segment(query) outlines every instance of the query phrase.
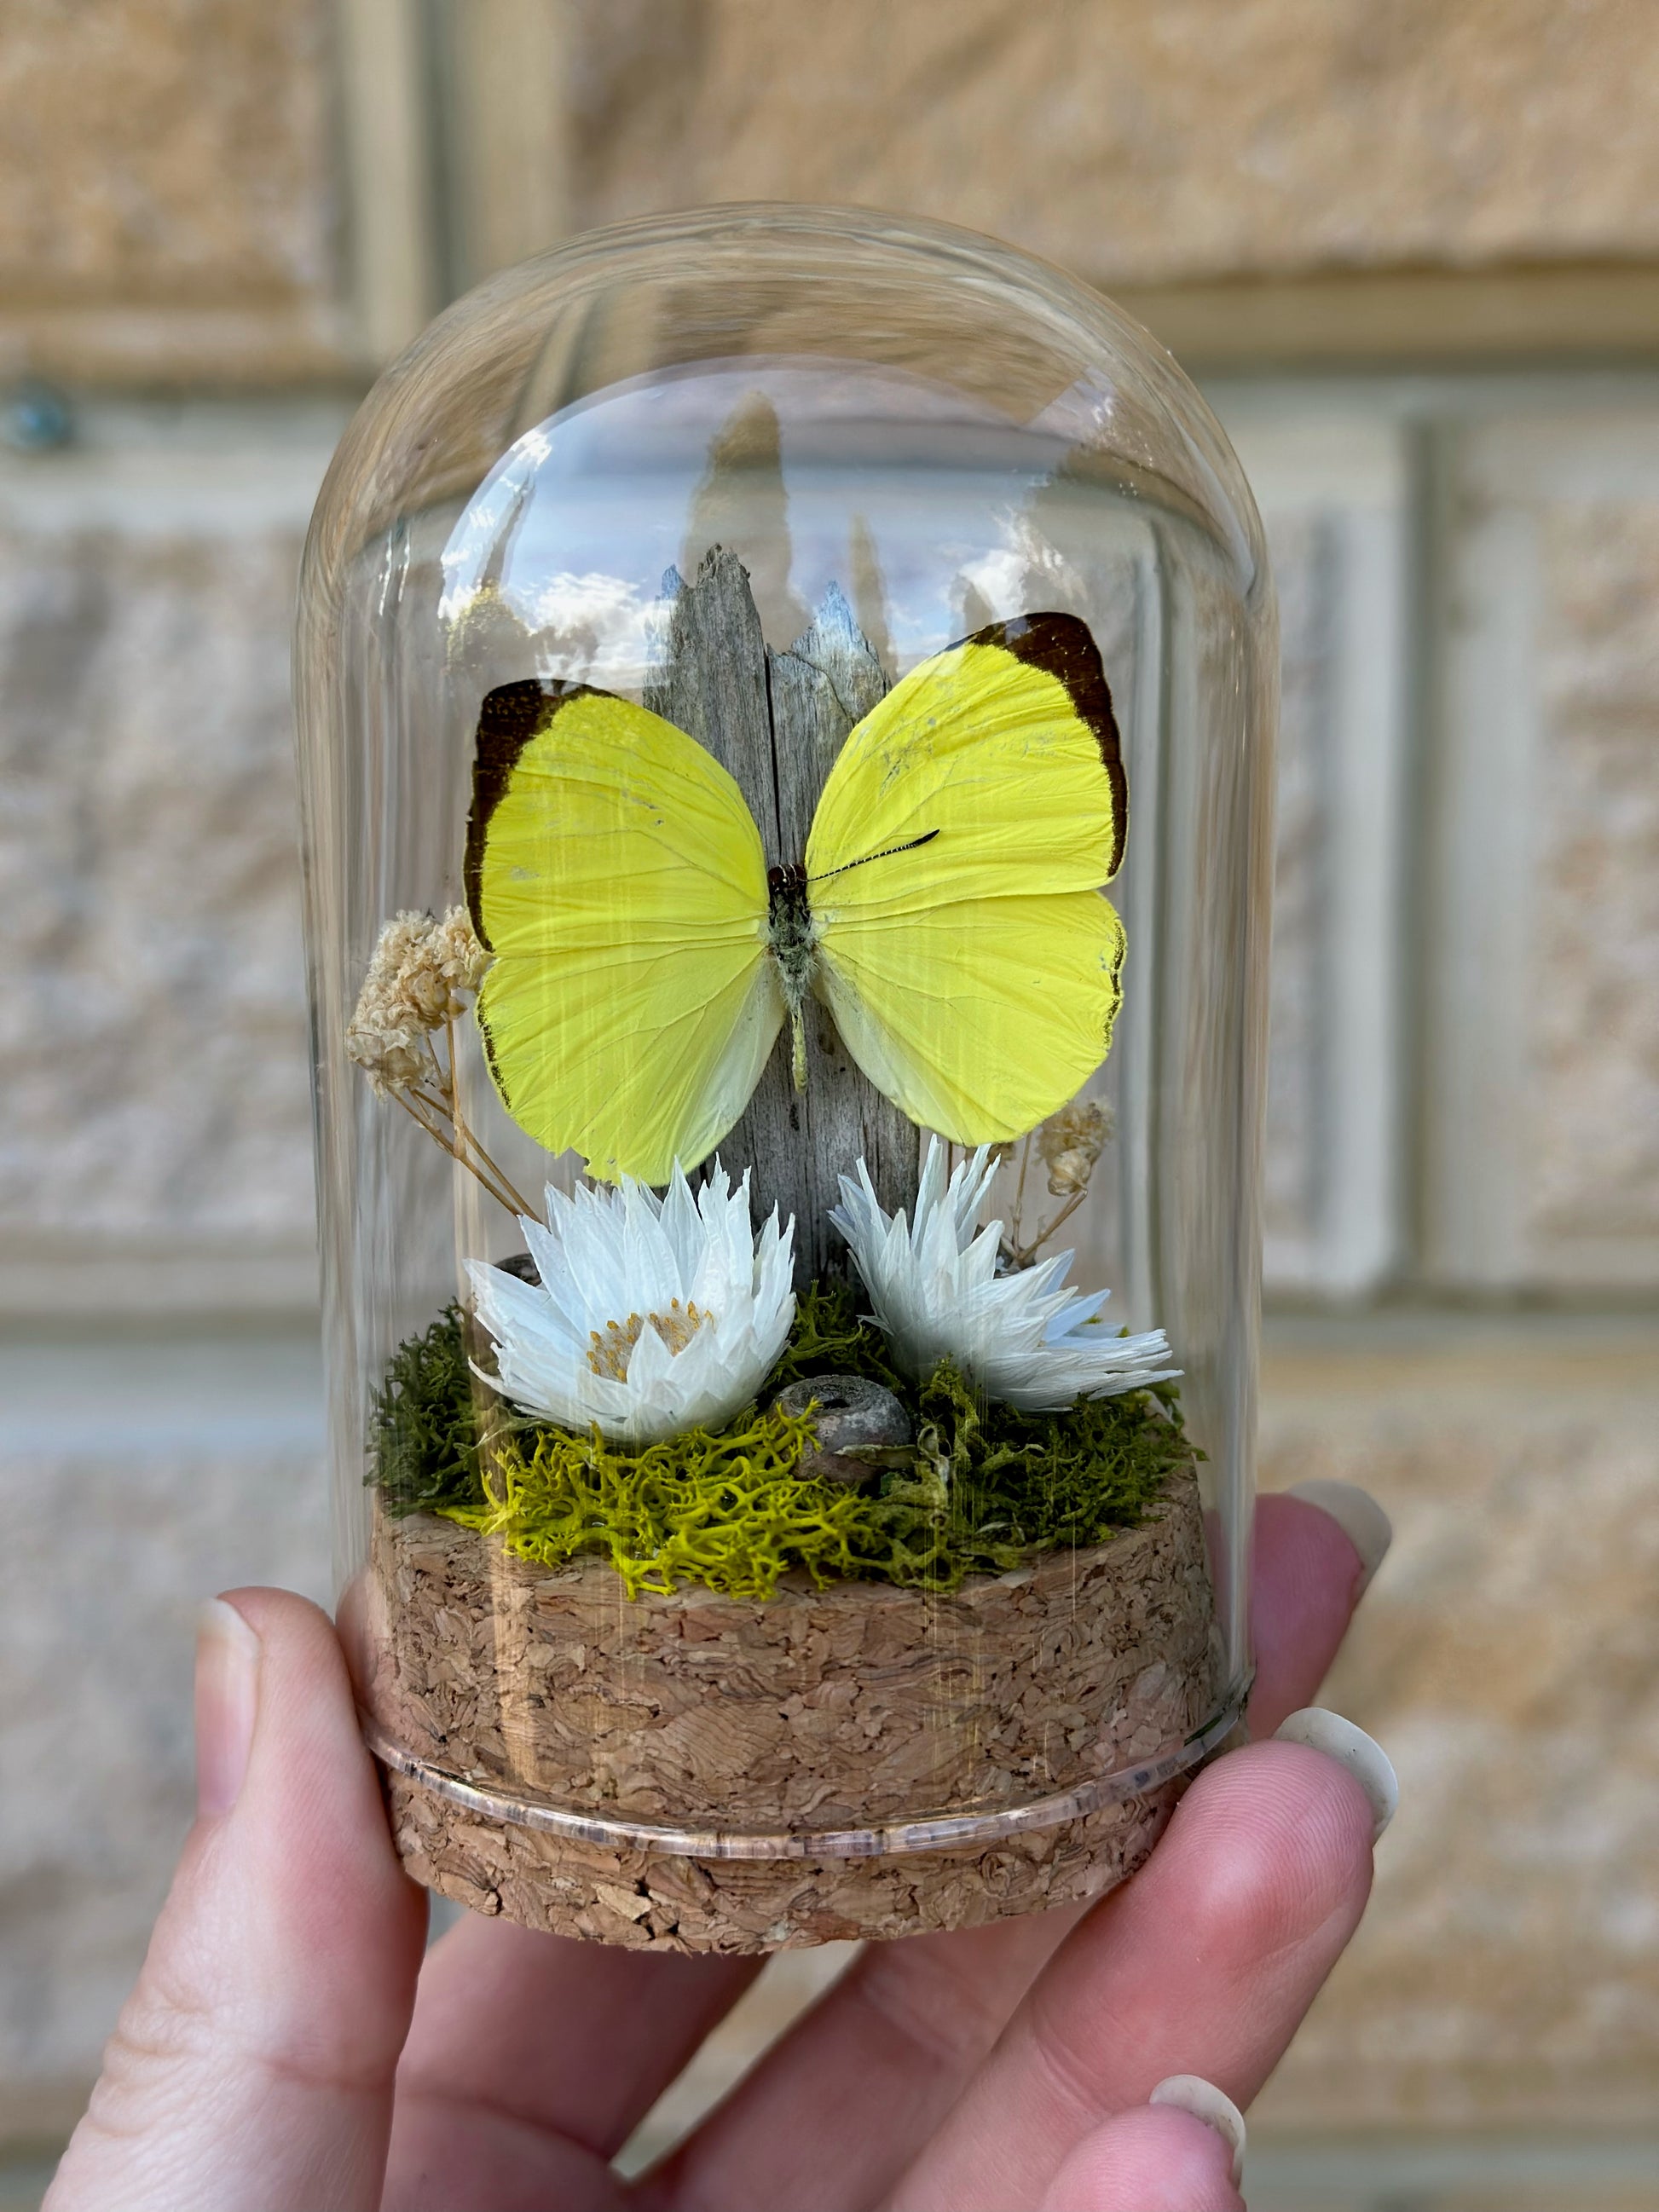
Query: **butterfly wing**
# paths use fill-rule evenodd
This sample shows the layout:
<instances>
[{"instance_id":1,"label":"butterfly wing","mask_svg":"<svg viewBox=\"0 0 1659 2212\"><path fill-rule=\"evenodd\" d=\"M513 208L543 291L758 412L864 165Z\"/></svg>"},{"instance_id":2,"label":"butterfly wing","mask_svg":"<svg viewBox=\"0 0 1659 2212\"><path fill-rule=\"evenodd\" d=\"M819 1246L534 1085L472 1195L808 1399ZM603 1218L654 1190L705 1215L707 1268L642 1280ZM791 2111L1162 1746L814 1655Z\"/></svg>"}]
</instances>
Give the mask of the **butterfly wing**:
<instances>
[{"instance_id":1,"label":"butterfly wing","mask_svg":"<svg viewBox=\"0 0 1659 2212\"><path fill-rule=\"evenodd\" d=\"M1042 614L987 629L919 665L852 732L827 781L809 839L805 862L819 950L818 984L848 1049L869 1079L913 1120L960 1144L1004 1141L1025 1133L1073 1096L1106 1054L1120 999L1124 932L1103 890L1121 860L1127 811L1118 734L1097 651L1085 624L1070 615Z\"/></svg>"},{"instance_id":2,"label":"butterfly wing","mask_svg":"<svg viewBox=\"0 0 1659 2212\"><path fill-rule=\"evenodd\" d=\"M548 1152L577 1151L595 1176L665 1183L677 1160L688 1170L708 1156L746 1106L782 1022L783 1001L766 947L768 890L761 839L736 782L705 749L664 720L623 699L583 688L552 693L533 682L503 687L487 696L481 720L465 868L473 926L494 957L476 1009L492 1074L508 1114Z\"/></svg>"}]
</instances>

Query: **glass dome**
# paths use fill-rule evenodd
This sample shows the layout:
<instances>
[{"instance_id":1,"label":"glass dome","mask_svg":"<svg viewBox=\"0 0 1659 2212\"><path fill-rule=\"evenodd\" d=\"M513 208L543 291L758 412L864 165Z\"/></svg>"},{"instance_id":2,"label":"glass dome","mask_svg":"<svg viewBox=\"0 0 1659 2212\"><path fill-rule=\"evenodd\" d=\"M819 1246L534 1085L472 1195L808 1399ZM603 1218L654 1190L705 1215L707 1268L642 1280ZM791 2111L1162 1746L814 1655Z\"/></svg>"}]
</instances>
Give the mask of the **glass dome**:
<instances>
[{"instance_id":1,"label":"glass dome","mask_svg":"<svg viewBox=\"0 0 1659 2212\"><path fill-rule=\"evenodd\" d=\"M1185 1773L1233 1729L1250 1673L1245 1591L1252 1472L1274 617L1258 516L1223 432L1169 356L1101 298L1048 266L965 232L860 211L730 206L599 232L492 280L450 310L380 380L343 441L319 498L303 566L297 658L341 1620L406 1863L430 1887L534 1925L649 1948L742 1949L961 1924L1091 1896L1144 1857Z\"/></svg>"}]
</instances>

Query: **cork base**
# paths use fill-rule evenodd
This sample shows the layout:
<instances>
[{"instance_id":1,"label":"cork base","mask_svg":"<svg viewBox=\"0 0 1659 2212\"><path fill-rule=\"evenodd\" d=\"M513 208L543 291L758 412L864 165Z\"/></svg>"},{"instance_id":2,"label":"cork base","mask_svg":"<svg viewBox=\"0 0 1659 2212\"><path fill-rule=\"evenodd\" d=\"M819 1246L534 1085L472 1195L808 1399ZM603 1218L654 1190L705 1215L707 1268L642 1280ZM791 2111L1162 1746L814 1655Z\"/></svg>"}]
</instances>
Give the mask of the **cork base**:
<instances>
[{"instance_id":1,"label":"cork base","mask_svg":"<svg viewBox=\"0 0 1659 2212\"><path fill-rule=\"evenodd\" d=\"M1056 1827L964 1849L865 1858L763 1860L702 1859L569 1839L500 1820L448 1802L412 1778L392 1771L386 1778L398 1850L415 1880L474 1911L550 1933L654 1952L756 1954L842 1940L882 1939L981 1925L1000 1917L1090 1901L1134 1871L1146 1859L1185 1784L1185 1777Z\"/></svg>"},{"instance_id":2,"label":"cork base","mask_svg":"<svg viewBox=\"0 0 1659 2212\"><path fill-rule=\"evenodd\" d=\"M696 1588L629 1601L609 1563L590 1555L550 1571L508 1556L491 1539L430 1516L378 1517L368 1570L343 1614L370 1741L386 1769L398 1850L416 1879L471 1906L540 1929L643 1948L744 1952L964 1926L1094 1898L1141 1863L1168 1816L1185 1772L1229 1726L1196 1474L1178 1471L1140 1526L1103 1545L1054 1554L941 1595L854 1581L817 1589L797 1573L764 1602L729 1600Z\"/></svg>"}]
</instances>

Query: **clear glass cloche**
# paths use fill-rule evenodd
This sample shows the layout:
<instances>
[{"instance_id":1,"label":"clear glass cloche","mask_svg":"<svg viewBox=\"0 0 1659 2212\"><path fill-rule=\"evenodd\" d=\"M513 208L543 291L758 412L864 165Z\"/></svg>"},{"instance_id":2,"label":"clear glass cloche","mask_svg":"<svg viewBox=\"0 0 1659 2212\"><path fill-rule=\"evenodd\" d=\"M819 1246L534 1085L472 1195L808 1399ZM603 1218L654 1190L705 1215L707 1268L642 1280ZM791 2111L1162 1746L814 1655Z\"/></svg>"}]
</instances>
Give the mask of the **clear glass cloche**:
<instances>
[{"instance_id":1,"label":"clear glass cloche","mask_svg":"<svg viewBox=\"0 0 1659 2212\"><path fill-rule=\"evenodd\" d=\"M1144 1856L1182 1777L1234 1727L1250 1670L1244 1590L1252 1468L1274 617L1257 514L1224 434L1166 353L1095 293L1025 255L957 230L863 212L730 206L599 232L489 281L443 315L372 391L319 496L304 564L297 659L342 1621L406 1863L428 1885L533 1925L646 1948L744 1949L963 1924L1092 1896Z\"/></svg>"}]
</instances>

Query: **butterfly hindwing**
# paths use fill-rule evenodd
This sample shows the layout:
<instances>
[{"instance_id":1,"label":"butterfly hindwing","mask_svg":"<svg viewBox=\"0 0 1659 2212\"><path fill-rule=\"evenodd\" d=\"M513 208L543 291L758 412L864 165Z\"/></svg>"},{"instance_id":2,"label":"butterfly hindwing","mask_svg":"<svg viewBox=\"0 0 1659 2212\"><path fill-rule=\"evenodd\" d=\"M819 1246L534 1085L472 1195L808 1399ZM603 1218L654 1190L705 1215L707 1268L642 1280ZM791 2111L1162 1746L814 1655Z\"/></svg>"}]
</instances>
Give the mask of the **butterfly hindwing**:
<instances>
[{"instance_id":1,"label":"butterfly hindwing","mask_svg":"<svg viewBox=\"0 0 1659 2212\"><path fill-rule=\"evenodd\" d=\"M1097 652L1085 624L1071 616L1040 615L984 630L917 666L853 731L830 774L810 835L805 862L819 952L818 986L853 1055L871 1081L917 1123L968 1145L1018 1137L1073 1097L1105 1054L1121 995L1122 926L1100 889L1117 867L1127 824L1118 735Z\"/></svg>"},{"instance_id":2,"label":"butterfly hindwing","mask_svg":"<svg viewBox=\"0 0 1659 2212\"><path fill-rule=\"evenodd\" d=\"M596 1176L666 1182L677 1159L688 1170L706 1157L741 1114L775 1042L784 1007L765 940L769 890L759 834L735 781L705 749L664 720L623 699L585 689L547 690L534 682L502 687L483 702L468 841L465 883L475 927L494 958L479 994L477 1014L496 1085L512 1117L549 1152L577 1151Z\"/></svg>"}]
</instances>

